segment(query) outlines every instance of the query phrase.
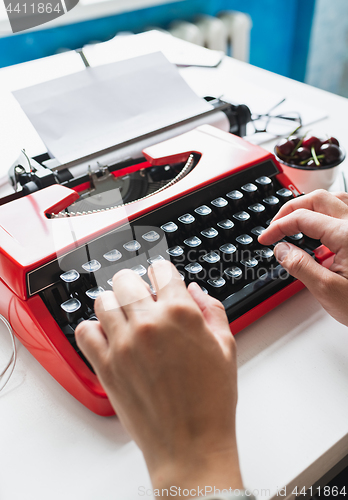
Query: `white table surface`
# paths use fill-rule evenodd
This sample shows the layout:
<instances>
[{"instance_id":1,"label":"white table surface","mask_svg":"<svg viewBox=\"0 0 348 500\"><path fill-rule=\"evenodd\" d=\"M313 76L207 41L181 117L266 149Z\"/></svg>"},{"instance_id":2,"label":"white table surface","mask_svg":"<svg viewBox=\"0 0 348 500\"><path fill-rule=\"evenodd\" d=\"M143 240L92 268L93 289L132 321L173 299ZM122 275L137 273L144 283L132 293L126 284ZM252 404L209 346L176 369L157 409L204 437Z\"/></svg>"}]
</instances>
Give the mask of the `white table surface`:
<instances>
[{"instance_id":1,"label":"white table surface","mask_svg":"<svg viewBox=\"0 0 348 500\"><path fill-rule=\"evenodd\" d=\"M237 335L239 375L239 400L237 414L237 432L241 466L245 484L261 498L273 498L279 488L287 487L286 496L290 498L293 487L309 487L348 453L348 329L331 318L305 289ZM93 414L70 396L18 342L18 362L12 378L0 397L0 500L125 500L139 498L140 487L151 487L142 455L115 417L104 418ZM339 138L343 146L348 149L347 125L348 100L231 59L227 57L218 69L187 68L180 71L198 94L211 93L216 83L230 93L231 87L243 89L243 82L252 82L262 89L287 95L301 104L319 106L329 117L311 126L310 130L318 135L328 133ZM13 70L19 75L28 70L23 67L0 71L2 113L0 117L0 129L14 155L18 143L30 149L30 142L26 135L12 139L12 133L18 129L19 109L13 114L14 105L5 88L13 77ZM4 328L0 323L0 367L10 354L10 341ZM4 155L11 156L11 150L4 151ZM274 143L269 143L264 147L271 149Z\"/></svg>"}]
</instances>

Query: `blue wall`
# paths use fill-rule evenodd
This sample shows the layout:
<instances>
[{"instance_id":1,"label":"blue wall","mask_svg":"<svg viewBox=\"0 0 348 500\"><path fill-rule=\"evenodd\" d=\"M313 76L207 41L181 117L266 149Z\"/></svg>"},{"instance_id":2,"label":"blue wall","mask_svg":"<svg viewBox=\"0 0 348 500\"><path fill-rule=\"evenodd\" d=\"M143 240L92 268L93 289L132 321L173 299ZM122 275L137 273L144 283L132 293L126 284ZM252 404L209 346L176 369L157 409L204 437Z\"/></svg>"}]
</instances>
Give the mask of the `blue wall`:
<instances>
[{"instance_id":1,"label":"blue wall","mask_svg":"<svg viewBox=\"0 0 348 500\"><path fill-rule=\"evenodd\" d=\"M0 67L6 66L54 54L60 49L77 49L92 40L106 41L120 31L140 32L149 26L167 27L170 22L175 19L193 20L197 14L207 14L214 15L223 10L237 10L250 14L253 24L251 35L251 64L290 77L303 81L304 79L315 0L187 0L181 2L148 8L141 11L130 12L70 25L24 33L0 39Z\"/></svg>"},{"instance_id":2,"label":"blue wall","mask_svg":"<svg viewBox=\"0 0 348 500\"><path fill-rule=\"evenodd\" d=\"M310 47L309 60L307 68L306 82L316 87L348 97L348 4L347 0L318 0L316 4L316 9L314 18L313 29Z\"/></svg>"}]
</instances>

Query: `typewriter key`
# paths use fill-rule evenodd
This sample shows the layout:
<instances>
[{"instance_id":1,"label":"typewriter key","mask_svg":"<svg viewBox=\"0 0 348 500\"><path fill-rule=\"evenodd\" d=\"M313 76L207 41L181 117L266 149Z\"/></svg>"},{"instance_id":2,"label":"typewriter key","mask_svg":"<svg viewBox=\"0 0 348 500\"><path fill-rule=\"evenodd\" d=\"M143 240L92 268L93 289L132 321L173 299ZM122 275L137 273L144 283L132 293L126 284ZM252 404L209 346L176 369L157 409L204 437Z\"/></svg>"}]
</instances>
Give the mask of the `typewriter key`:
<instances>
[{"instance_id":1,"label":"typewriter key","mask_svg":"<svg viewBox=\"0 0 348 500\"><path fill-rule=\"evenodd\" d=\"M60 275L61 280L64 282L66 289L67 290L69 294L78 289L81 285L81 278L79 273L74 269L72 269Z\"/></svg>"},{"instance_id":2,"label":"typewriter key","mask_svg":"<svg viewBox=\"0 0 348 500\"><path fill-rule=\"evenodd\" d=\"M222 262L231 262L237 260L238 255L237 254L237 250L236 246L231 243L225 243L219 247L219 249L221 253L221 258Z\"/></svg>"},{"instance_id":3,"label":"typewriter key","mask_svg":"<svg viewBox=\"0 0 348 500\"><path fill-rule=\"evenodd\" d=\"M267 247L263 247L265 248L257 249L255 252L257 257L259 261L269 263L273 261L274 259L274 255L273 250Z\"/></svg>"},{"instance_id":4,"label":"typewriter key","mask_svg":"<svg viewBox=\"0 0 348 500\"><path fill-rule=\"evenodd\" d=\"M101 268L101 264L96 260L94 259L90 261L89 261L84 264L82 264L82 268L89 273L93 273L100 269Z\"/></svg>"},{"instance_id":5,"label":"typewriter key","mask_svg":"<svg viewBox=\"0 0 348 500\"><path fill-rule=\"evenodd\" d=\"M265 203L267 207L267 211L268 213L273 215L279 210L280 206L280 199L273 195L270 196L263 199L263 203Z\"/></svg>"},{"instance_id":6,"label":"typewriter key","mask_svg":"<svg viewBox=\"0 0 348 500\"><path fill-rule=\"evenodd\" d=\"M211 227L206 229L205 229L200 232L204 239L204 244L205 246L209 246L211 248L216 246L216 243L219 235L218 231L215 228Z\"/></svg>"},{"instance_id":7,"label":"typewriter key","mask_svg":"<svg viewBox=\"0 0 348 500\"><path fill-rule=\"evenodd\" d=\"M221 229L228 230L232 229L234 227L234 223L229 219L225 219L217 223L217 224Z\"/></svg>"},{"instance_id":8,"label":"typewriter key","mask_svg":"<svg viewBox=\"0 0 348 500\"><path fill-rule=\"evenodd\" d=\"M85 293L87 297L87 302L89 305L93 305L95 300L99 295L105 291L102 287L98 286L96 287L95 287L86 291Z\"/></svg>"},{"instance_id":9,"label":"typewriter key","mask_svg":"<svg viewBox=\"0 0 348 500\"><path fill-rule=\"evenodd\" d=\"M193 236L193 237L188 238L184 240L184 244L191 248L195 248L199 246L202 242L197 236Z\"/></svg>"},{"instance_id":10,"label":"typewriter key","mask_svg":"<svg viewBox=\"0 0 348 500\"><path fill-rule=\"evenodd\" d=\"M227 210L229 209L229 205L228 201L224 198L223 197L219 197L211 201L211 206L212 204L214 208L215 206L215 212L218 213L223 214Z\"/></svg>"},{"instance_id":11,"label":"typewriter key","mask_svg":"<svg viewBox=\"0 0 348 500\"><path fill-rule=\"evenodd\" d=\"M251 249L252 245L254 241L252 237L250 235L246 234L243 234L236 237L237 244L238 242L239 244L241 249L245 250L246 249Z\"/></svg>"},{"instance_id":12,"label":"typewriter key","mask_svg":"<svg viewBox=\"0 0 348 500\"><path fill-rule=\"evenodd\" d=\"M78 299L74 298L71 298L61 304L61 307L65 314L66 318L69 323L72 323L77 320L77 318L81 317L82 313L82 310L81 303Z\"/></svg>"},{"instance_id":13,"label":"typewriter key","mask_svg":"<svg viewBox=\"0 0 348 500\"><path fill-rule=\"evenodd\" d=\"M279 189L276 193L280 198L283 203L284 201L284 203L293 198L293 194L292 193L289 189L285 188Z\"/></svg>"},{"instance_id":14,"label":"typewriter key","mask_svg":"<svg viewBox=\"0 0 348 500\"><path fill-rule=\"evenodd\" d=\"M194 216L188 213L187 213L183 215L179 217L178 216L178 220L181 224L181 228L180 226L181 233L186 234L192 234L193 231L196 226L196 220Z\"/></svg>"},{"instance_id":15,"label":"typewriter key","mask_svg":"<svg viewBox=\"0 0 348 500\"><path fill-rule=\"evenodd\" d=\"M152 230L142 235L142 237L146 242L151 243L152 243L160 239L160 236L156 231Z\"/></svg>"},{"instance_id":16,"label":"typewriter key","mask_svg":"<svg viewBox=\"0 0 348 500\"><path fill-rule=\"evenodd\" d=\"M242 271L239 267L235 266L231 266L233 267L229 267L224 270L224 276L225 274L227 280L232 284L234 284L240 282L242 278Z\"/></svg>"},{"instance_id":17,"label":"typewriter key","mask_svg":"<svg viewBox=\"0 0 348 500\"><path fill-rule=\"evenodd\" d=\"M226 194L227 197L233 202L232 204L235 209L242 206L244 197L242 192L238 190L233 190Z\"/></svg>"},{"instance_id":18,"label":"typewriter key","mask_svg":"<svg viewBox=\"0 0 348 500\"><path fill-rule=\"evenodd\" d=\"M178 230L178 226L173 222L169 222L162 225L161 228L165 233L173 233L177 231Z\"/></svg>"},{"instance_id":19,"label":"typewriter key","mask_svg":"<svg viewBox=\"0 0 348 500\"><path fill-rule=\"evenodd\" d=\"M132 266L131 270L140 276L141 276L145 275L147 271L145 267L142 265L138 265L133 267Z\"/></svg>"},{"instance_id":20,"label":"typewriter key","mask_svg":"<svg viewBox=\"0 0 348 500\"><path fill-rule=\"evenodd\" d=\"M212 294L214 296L218 296L225 292L226 288L226 283L225 279L221 276L219 277L206 280L208 292Z\"/></svg>"},{"instance_id":21,"label":"typewriter key","mask_svg":"<svg viewBox=\"0 0 348 500\"><path fill-rule=\"evenodd\" d=\"M206 205L202 205L194 210L195 212L196 213L201 216L207 216L211 214L212 212L211 208L210 208Z\"/></svg>"},{"instance_id":22,"label":"typewriter key","mask_svg":"<svg viewBox=\"0 0 348 500\"><path fill-rule=\"evenodd\" d=\"M250 211L252 215L252 220L256 222L263 222L264 218L264 214L266 209L264 205L260 203L256 203L254 204L249 206L248 208Z\"/></svg>"},{"instance_id":23,"label":"typewriter key","mask_svg":"<svg viewBox=\"0 0 348 500\"><path fill-rule=\"evenodd\" d=\"M135 252L141 248L141 246L139 242L135 240L131 240L123 245L124 248L129 252Z\"/></svg>"},{"instance_id":24,"label":"typewriter key","mask_svg":"<svg viewBox=\"0 0 348 500\"><path fill-rule=\"evenodd\" d=\"M257 185L264 195L267 194L268 194L272 191L273 187L273 183L272 179L267 176L261 176L255 180L255 184Z\"/></svg>"},{"instance_id":25,"label":"typewriter key","mask_svg":"<svg viewBox=\"0 0 348 500\"><path fill-rule=\"evenodd\" d=\"M214 206L218 208L222 208L227 206L228 205L228 201L224 198L222 197L220 197L215 199L210 203Z\"/></svg>"},{"instance_id":26,"label":"typewriter key","mask_svg":"<svg viewBox=\"0 0 348 500\"><path fill-rule=\"evenodd\" d=\"M249 201L254 200L256 197L258 193L258 189L256 185L252 183L247 183L241 187L241 189Z\"/></svg>"},{"instance_id":27,"label":"typewriter key","mask_svg":"<svg viewBox=\"0 0 348 500\"><path fill-rule=\"evenodd\" d=\"M189 280L196 279L200 277L202 277L203 273L202 274L203 268L198 262L194 262L185 266L185 268L184 268L187 273L187 276Z\"/></svg>"},{"instance_id":28,"label":"typewriter key","mask_svg":"<svg viewBox=\"0 0 348 500\"><path fill-rule=\"evenodd\" d=\"M204 255L203 256L202 258L205 263L210 264L215 264L220 261L220 255L214 251L212 251Z\"/></svg>"},{"instance_id":29,"label":"typewriter key","mask_svg":"<svg viewBox=\"0 0 348 500\"><path fill-rule=\"evenodd\" d=\"M204 277L202 274L202 279L215 278L221 276L222 268L223 265L221 261L221 257L219 253L215 251L211 251L199 257L199 261L204 269Z\"/></svg>"},{"instance_id":30,"label":"typewriter key","mask_svg":"<svg viewBox=\"0 0 348 500\"><path fill-rule=\"evenodd\" d=\"M257 278L257 268L259 264L258 260L256 258L252 257L251 258L243 260L240 261L240 265L244 266L244 272L245 276L248 281L255 281Z\"/></svg>"},{"instance_id":31,"label":"typewriter key","mask_svg":"<svg viewBox=\"0 0 348 500\"><path fill-rule=\"evenodd\" d=\"M103 256L107 261L112 262L118 261L118 260L122 258L122 256L121 252L116 249L113 249L104 254Z\"/></svg>"},{"instance_id":32,"label":"typewriter key","mask_svg":"<svg viewBox=\"0 0 348 500\"><path fill-rule=\"evenodd\" d=\"M294 244L298 244L303 243L304 239L304 236L301 232L287 237L288 240L290 240L290 242Z\"/></svg>"},{"instance_id":33,"label":"typewriter key","mask_svg":"<svg viewBox=\"0 0 348 500\"><path fill-rule=\"evenodd\" d=\"M157 255L152 257L151 256L148 260L147 258L147 262L151 265L156 262L157 262L161 261L166 260L162 255Z\"/></svg>"},{"instance_id":34,"label":"typewriter key","mask_svg":"<svg viewBox=\"0 0 348 500\"><path fill-rule=\"evenodd\" d=\"M195 217L188 213L183 215L179 217L178 216L178 220L183 224L188 225L192 224L195 220Z\"/></svg>"},{"instance_id":35,"label":"typewriter key","mask_svg":"<svg viewBox=\"0 0 348 500\"><path fill-rule=\"evenodd\" d=\"M244 229L249 225L250 219L250 215L248 212L244 211L241 211L233 215L233 217L237 223L239 229Z\"/></svg>"},{"instance_id":36,"label":"typewriter key","mask_svg":"<svg viewBox=\"0 0 348 500\"><path fill-rule=\"evenodd\" d=\"M172 257L177 257L181 256L184 252L183 248L182 247L177 245L177 246L172 247L166 250L167 253Z\"/></svg>"},{"instance_id":37,"label":"typewriter key","mask_svg":"<svg viewBox=\"0 0 348 500\"><path fill-rule=\"evenodd\" d=\"M258 237L259 236L265 231L265 228L262 226L257 226L252 229L251 228L251 233Z\"/></svg>"},{"instance_id":38,"label":"typewriter key","mask_svg":"<svg viewBox=\"0 0 348 500\"><path fill-rule=\"evenodd\" d=\"M168 244L174 244L179 232L179 229L177 224L171 221L162 225L161 228L165 233Z\"/></svg>"}]
</instances>

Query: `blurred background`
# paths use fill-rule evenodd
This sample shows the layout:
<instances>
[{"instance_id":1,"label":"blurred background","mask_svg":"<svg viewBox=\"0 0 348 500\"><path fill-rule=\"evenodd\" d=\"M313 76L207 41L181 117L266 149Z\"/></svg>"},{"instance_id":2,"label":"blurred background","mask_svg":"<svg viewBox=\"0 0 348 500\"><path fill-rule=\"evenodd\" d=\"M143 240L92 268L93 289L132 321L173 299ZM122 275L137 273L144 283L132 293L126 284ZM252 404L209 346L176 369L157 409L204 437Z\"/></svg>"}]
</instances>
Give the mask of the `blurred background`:
<instances>
[{"instance_id":1,"label":"blurred background","mask_svg":"<svg viewBox=\"0 0 348 500\"><path fill-rule=\"evenodd\" d=\"M35 29L12 35L4 4L0 1L0 67L7 66L55 54L68 50L81 48L84 44L106 41L121 33L129 32L136 33L156 28L166 30L182 38L210 48L222 50L228 54L257 66L344 96L348 97L348 0L155 0L81 0L77 6L65 15Z\"/></svg>"}]
</instances>

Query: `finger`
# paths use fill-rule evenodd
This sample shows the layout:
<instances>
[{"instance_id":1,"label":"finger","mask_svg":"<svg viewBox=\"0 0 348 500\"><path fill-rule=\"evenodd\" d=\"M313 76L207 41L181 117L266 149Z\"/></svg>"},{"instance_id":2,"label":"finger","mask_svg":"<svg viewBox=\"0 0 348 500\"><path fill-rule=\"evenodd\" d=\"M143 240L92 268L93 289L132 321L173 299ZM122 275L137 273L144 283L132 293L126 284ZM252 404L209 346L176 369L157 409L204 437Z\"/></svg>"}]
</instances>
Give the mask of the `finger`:
<instances>
[{"instance_id":1,"label":"finger","mask_svg":"<svg viewBox=\"0 0 348 500\"><path fill-rule=\"evenodd\" d=\"M293 276L301 281L317 299L327 311L339 321L345 322L344 314L346 314L347 286L347 280L343 277L325 268L319 264L305 251L291 244L280 242L274 249L275 256L279 263Z\"/></svg>"},{"instance_id":2,"label":"finger","mask_svg":"<svg viewBox=\"0 0 348 500\"><path fill-rule=\"evenodd\" d=\"M337 218L348 218L348 208L345 202L344 202L338 197L324 190L317 190L307 195L298 197L286 203L279 211L273 219L272 222L277 220L299 209L305 209Z\"/></svg>"},{"instance_id":3,"label":"finger","mask_svg":"<svg viewBox=\"0 0 348 500\"><path fill-rule=\"evenodd\" d=\"M97 298L94 305L95 312L100 322L102 328L109 342L115 335L115 331L125 331L127 327L127 318L125 312L121 307L113 291L106 291Z\"/></svg>"},{"instance_id":4,"label":"finger","mask_svg":"<svg viewBox=\"0 0 348 500\"><path fill-rule=\"evenodd\" d=\"M301 232L312 238L319 240L333 252L337 252L342 242L341 233L342 222L338 219L304 209L299 209L294 212L280 219L276 220L259 236L258 241L263 245L268 245L280 240L285 236L290 236Z\"/></svg>"},{"instance_id":5,"label":"finger","mask_svg":"<svg viewBox=\"0 0 348 500\"><path fill-rule=\"evenodd\" d=\"M94 368L98 367L106 353L108 348L108 341L99 322L95 321L82 321L77 327L75 331L75 336L78 347L79 347L84 355Z\"/></svg>"},{"instance_id":6,"label":"finger","mask_svg":"<svg viewBox=\"0 0 348 500\"><path fill-rule=\"evenodd\" d=\"M205 320L215 335L224 336L226 335L231 336L227 316L224 308L221 302L205 293L202 290L197 283L193 282L188 287L188 291L201 310L205 319Z\"/></svg>"},{"instance_id":7,"label":"finger","mask_svg":"<svg viewBox=\"0 0 348 500\"><path fill-rule=\"evenodd\" d=\"M128 319L132 315L147 311L153 306L154 302L149 288L143 279L135 272L129 269L124 269L115 274L113 278L113 290L117 300Z\"/></svg>"},{"instance_id":8,"label":"finger","mask_svg":"<svg viewBox=\"0 0 348 500\"><path fill-rule=\"evenodd\" d=\"M149 269L148 273L153 286L156 292L157 297L157 301L162 300L169 300L181 293L185 292L186 286L181 276L173 264L168 261L159 261L152 264Z\"/></svg>"},{"instance_id":9,"label":"finger","mask_svg":"<svg viewBox=\"0 0 348 500\"><path fill-rule=\"evenodd\" d=\"M333 193L337 198L348 206L348 193L344 192L339 192L337 193Z\"/></svg>"}]
</instances>

